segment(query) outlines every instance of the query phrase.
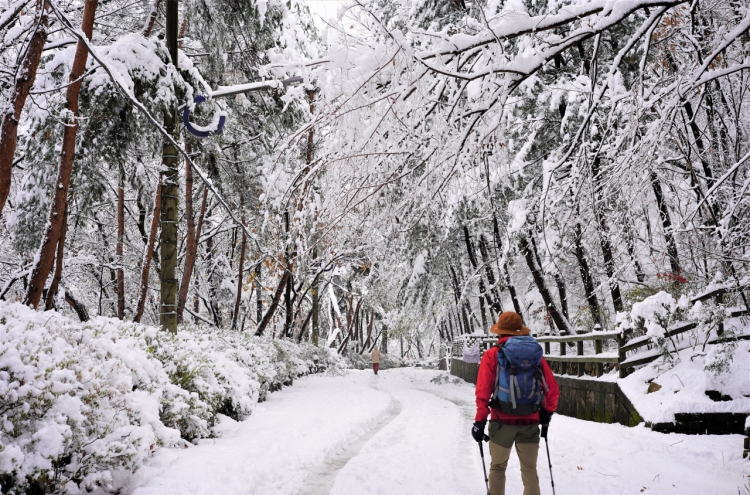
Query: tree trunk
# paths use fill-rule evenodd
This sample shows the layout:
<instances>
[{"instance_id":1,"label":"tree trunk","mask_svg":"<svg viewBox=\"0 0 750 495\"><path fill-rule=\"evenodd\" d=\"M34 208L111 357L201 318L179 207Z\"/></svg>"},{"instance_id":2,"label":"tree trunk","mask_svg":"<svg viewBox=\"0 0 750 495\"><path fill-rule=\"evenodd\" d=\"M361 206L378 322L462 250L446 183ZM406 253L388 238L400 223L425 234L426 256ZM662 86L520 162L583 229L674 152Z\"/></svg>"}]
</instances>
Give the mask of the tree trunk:
<instances>
[{"instance_id":1,"label":"tree trunk","mask_svg":"<svg viewBox=\"0 0 750 495\"><path fill-rule=\"evenodd\" d=\"M154 200L154 205L148 242L146 246L143 259L140 283L140 292L136 312L134 319L136 323L140 322L144 312L146 297L147 299L149 273L159 225L161 198L161 182L158 183L156 190Z\"/></svg>"},{"instance_id":2,"label":"tree trunk","mask_svg":"<svg viewBox=\"0 0 750 495\"><path fill-rule=\"evenodd\" d=\"M586 299L589 305L593 320L595 324L602 325L600 309L598 299L595 292L595 285L590 270L582 242L582 231L580 223L575 224L574 240L575 248L575 254L578 261L580 274L584 288Z\"/></svg>"},{"instance_id":3,"label":"tree trunk","mask_svg":"<svg viewBox=\"0 0 750 495\"><path fill-rule=\"evenodd\" d=\"M79 94L88 55L87 47L79 40L76 50L69 78L69 84L66 94L67 121L64 130L61 155L53 200L50 210L46 229L43 237L38 255L38 260L34 266L24 304L37 308L43 289L55 258L55 251L62 227L66 205L75 152L76 138L78 127L78 114ZM81 30L86 38L90 40L92 36L93 26L98 0L86 0L84 5Z\"/></svg>"},{"instance_id":4,"label":"tree trunk","mask_svg":"<svg viewBox=\"0 0 750 495\"><path fill-rule=\"evenodd\" d=\"M523 315L516 291L511 279L506 260L503 264L502 271L503 271L502 275L504 278L510 294L514 310L523 320ZM502 251L502 244L500 236L499 227L496 215L493 212L493 230L498 258L498 260ZM499 266L497 270L501 270Z\"/></svg>"},{"instance_id":5,"label":"tree trunk","mask_svg":"<svg viewBox=\"0 0 750 495\"><path fill-rule=\"evenodd\" d=\"M487 297L493 310L498 314L503 312L501 300L496 284L497 282L492 267L489 262L489 257L486 240L483 235L480 235L479 242L479 247L486 273L488 282L490 286L490 290L492 294L492 298L491 300L488 293Z\"/></svg>"},{"instance_id":6,"label":"tree trunk","mask_svg":"<svg viewBox=\"0 0 750 495\"><path fill-rule=\"evenodd\" d=\"M234 315L232 324L232 328L236 329L241 301L243 282L244 261L246 250L246 242L247 240L244 228L242 230L242 234L238 273L237 294L234 309ZM244 214L241 219L244 226ZM241 204L245 202L241 200Z\"/></svg>"},{"instance_id":7,"label":"tree trunk","mask_svg":"<svg viewBox=\"0 0 750 495\"><path fill-rule=\"evenodd\" d=\"M277 288L270 306L268 310L259 325L255 334L257 336L262 336L266 328L277 308L282 294L289 280L290 274L289 270L285 270L283 275Z\"/></svg>"},{"instance_id":8,"label":"tree trunk","mask_svg":"<svg viewBox=\"0 0 750 495\"><path fill-rule=\"evenodd\" d=\"M196 228L193 210L193 176L191 167L187 164L185 174L186 191L185 198L186 204L185 208L186 226L186 245L185 260L180 288L179 287L177 314L178 322L182 322L189 291L190 282L193 274L197 257L197 251L207 204L208 187L204 188L200 210Z\"/></svg>"},{"instance_id":9,"label":"tree trunk","mask_svg":"<svg viewBox=\"0 0 750 495\"><path fill-rule=\"evenodd\" d=\"M560 332L570 334L570 330L565 319L559 312L547 287L541 268L538 264L527 238L522 236L519 241L519 245L528 267L531 272L538 290L539 290L546 308L555 325Z\"/></svg>"},{"instance_id":10,"label":"tree trunk","mask_svg":"<svg viewBox=\"0 0 750 495\"><path fill-rule=\"evenodd\" d=\"M453 282L453 296L456 302L456 312L461 304L461 292L458 286L458 277L456 276L456 272L453 268L453 265L449 265L451 276L451 282ZM458 324L458 331L459 335L465 333L461 327L461 320L459 317Z\"/></svg>"},{"instance_id":11,"label":"tree trunk","mask_svg":"<svg viewBox=\"0 0 750 495\"><path fill-rule=\"evenodd\" d=\"M633 263L636 276L638 282L643 283L646 278L641 265L637 258L637 254L635 250L635 236L633 233L632 221L629 217L624 220L624 232L627 251Z\"/></svg>"},{"instance_id":12,"label":"tree trunk","mask_svg":"<svg viewBox=\"0 0 750 495\"><path fill-rule=\"evenodd\" d=\"M254 275L256 287L256 293L257 315L257 322L261 321L263 316L262 297L262 282L261 278L262 270L262 258L257 264L254 271Z\"/></svg>"},{"instance_id":13,"label":"tree trunk","mask_svg":"<svg viewBox=\"0 0 750 495\"><path fill-rule=\"evenodd\" d=\"M43 51L48 30L48 15L49 5L46 0L36 0L36 12L34 24L38 27L32 36L25 55L12 92L0 125L0 213L1 215L9 195L11 184L13 163L17 144L17 136L18 126L24 105L35 79Z\"/></svg>"},{"instance_id":14,"label":"tree trunk","mask_svg":"<svg viewBox=\"0 0 750 495\"><path fill-rule=\"evenodd\" d=\"M154 0L153 6L148 18L145 26L142 33L144 38L150 37L153 27L158 16L159 7L163 0Z\"/></svg>"},{"instance_id":15,"label":"tree trunk","mask_svg":"<svg viewBox=\"0 0 750 495\"><path fill-rule=\"evenodd\" d=\"M292 294L291 294L294 282L292 271L292 255L290 252L290 241L289 237L290 231L290 216L288 211L284 211L285 230L286 234L285 261L287 269L290 273L290 283L287 284L284 296L285 314L285 320L283 334L286 337L291 337L293 330L293 307Z\"/></svg>"},{"instance_id":16,"label":"tree trunk","mask_svg":"<svg viewBox=\"0 0 750 495\"><path fill-rule=\"evenodd\" d=\"M564 280L558 272L554 276L558 290L560 299L560 304L562 313L565 319L569 319L568 306L567 295L566 288Z\"/></svg>"},{"instance_id":17,"label":"tree trunk","mask_svg":"<svg viewBox=\"0 0 750 495\"><path fill-rule=\"evenodd\" d=\"M656 173L651 171L651 182L662 222L669 260L673 274L679 274L681 270L676 244L674 239L671 218L667 206L664 200L661 184Z\"/></svg>"},{"instance_id":18,"label":"tree trunk","mask_svg":"<svg viewBox=\"0 0 750 495\"><path fill-rule=\"evenodd\" d=\"M485 285L481 273L478 274L479 280L479 287L480 291L479 302L482 321L482 328L488 328L487 324L484 300L487 293ZM477 271L478 265L473 245L470 238L468 227L464 224L464 236L468 254L471 265L474 270Z\"/></svg>"},{"instance_id":19,"label":"tree trunk","mask_svg":"<svg viewBox=\"0 0 750 495\"><path fill-rule=\"evenodd\" d=\"M310 311L303 322L301 329L298 335L297 341L298 345L302 340L306 331L307 326L312 316L312 311Z\"/></svg>"},{"instance_id":20,"label":"tree trunk","mask_svg":"<svg viewBox=\"0 0 750 495\"><path fill-rule=\"evenodd\" d=\"M317 275L313 281L311 289L312 307L312 336L311 340L314 346L319 346L319 281ZM313 260L316 260L318 255L317 244L313 248L313 255L312 253ZM313 266L316 266L315 261L313 261Z\"/></svg>"},{"instance_id":21,"label":"tree trunk","mask_svg":"<svg viewBox=\"0 0 750 495\"><path fill-rule=\"evenodd\" d=\"M123 248L125 231L124 222L124 167L121 161L119 167L118 195L117 210L117 237L116 248L117 268L116 272L117 282L117 316L119 320L124 320L125 304L124 271L123 268Z\"/></svg>"},{"instance_id":22,"label":"tree trunk","mask_svg":"<svg viewBox=\"0 0 750 495\"><path fill-rule=\"evenodd\" d=\"M366 341L364 347L366 349L370 348L372 332L374 320L374 309L371 309L371 311L369 321Z\"/></svg>"},{"instance_id":23,"label":"tree trunk","mask_svg":"<svg viewBox=\"0 0 750 495\"><path fill-rule=\"evenodd\" d=\"M45 310L52 310L55 306L54 301L59 289L59 285L61 280L63 267L64 253L64 246L67 230L68 210L68 206L66 205L63 222L62 230L58 242L57 249L55 270L51 284L47 294ZM58 310L62 310L62 308L58 308Z\"/></svg>"},{"instance_id":24,"label":"tree trunk","mask_svg":"<svg viewBox=\"0 0 750 495\"><path fill-rule=\"evenodd\" d=\"M162 161L164 170L162 181L162 205L160 259L161 264L160 277L160 324L163 329L174 334L177 330L177 295L178 289L176 275L179 210L178 153L176 147L169 142L163 142ZM170 54L171 63L174 67L178 67L178 0L166 0L166 44ZM176 117L176 108L165 111L164 119L164 127L170 135L175 135Z\"/></svg>"},{"instance_id":25,"label":"tree trunk","mask_svg":"<svg viewBox=\"0 0 750 495\"><path fill-rule=\"evenodd\" d=\"M65 292L65 299L78 315L80 321L83 322L88 321L89 319L88 313L84 305L74 298L74 296L68 292L64 287L63 289Z\"/></svg>"},{"instance_id":26,"label":"tree trunk","mask_svg":"<svg viewBox=\"0 0 750 495\"><path fill-rule=\"evenodd\" d=\"M600 172L600 159L597 155L592 164L592 168L594 195L593 211L598 227L598 232L604 261L605 269L608 279L608 284L613 302L614 308L618 313L624 310L620 289L616 277L614 253L610 242L608 225L604 214L601 195Z\"/></svg>"}]
</instances>

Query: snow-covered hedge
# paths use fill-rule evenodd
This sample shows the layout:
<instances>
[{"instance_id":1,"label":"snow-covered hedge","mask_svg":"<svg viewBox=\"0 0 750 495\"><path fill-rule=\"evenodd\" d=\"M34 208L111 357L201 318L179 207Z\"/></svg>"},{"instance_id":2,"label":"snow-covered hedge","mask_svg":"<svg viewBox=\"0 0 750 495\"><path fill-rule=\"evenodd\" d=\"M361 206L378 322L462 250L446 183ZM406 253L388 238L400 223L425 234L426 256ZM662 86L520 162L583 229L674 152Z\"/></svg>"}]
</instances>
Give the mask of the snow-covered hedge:
<instances>
[{"instance_id":1,"label":"snow-covered hedge","mask_svg":"<svg viewBox=\"0 0 750 495\"><path fill-rule=\"evenodd\" d=\"M183 446L187 440L211 436L217 413L243 420L266 394L303 375L340 366L336 354L310 345L253 337L246 334L205 327L186 327L175 336L152 327L101 317L80 324L56 312L36 312L20 304L0 302L0 481L3 493L26 493L32 486L50 492L83 493L99 487L111 490L112 474L118 470L135 471L157 448Z\"/></svg>"},{"instance_id":2,"label":"snow-covered hedge","mask_svg":"<svg viewBox=\"0 0 750 495\"><path fill-rule=\"evenodd\" d=\"M351 353L344 358L346 368L363 370L364 369L372 369L372 364L370 354L363 354ZM381 354L379 369L397 368L406 366L404 360L395 355L385 354Z\"/></svg>"}]
</instances>

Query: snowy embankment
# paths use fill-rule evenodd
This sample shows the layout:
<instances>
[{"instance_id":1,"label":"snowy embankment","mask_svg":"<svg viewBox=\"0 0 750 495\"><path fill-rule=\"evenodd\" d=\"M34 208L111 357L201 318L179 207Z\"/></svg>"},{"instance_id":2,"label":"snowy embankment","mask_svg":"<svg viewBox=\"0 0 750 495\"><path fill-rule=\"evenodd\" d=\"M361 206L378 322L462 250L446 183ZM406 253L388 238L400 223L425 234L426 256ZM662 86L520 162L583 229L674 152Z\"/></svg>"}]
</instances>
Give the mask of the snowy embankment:
<instances>
[{"instance_id":1,"label":"snowy embankment","mask_svg":"<svg viewBox=\"0 0 750 495\"><path fill-rule=\"evenodd\" d=\"M4 493L25 493L33 484L39 489L77 494L99 489L117 489L112 480L137 470L160 447L186 448L190 441L213 436L217 417L224 415L239 421L247 417L268 393L304 374L338 367L338 357L324 349L211 328L189 327L174 336L152 327L101 317L80 324L54 311L38 312L17 303L0 302L0 474Z\"/></svg>"},{"instance_id":2,"label":"snowy embankment","mask_svg":"<svg viewBox=\"0 0 750 495\"><path fill-rule=\"evenodd\" d=\"M460 495L485 493L479 449L469 434L474 414L474 387L443 372L405 368L383 371L377 376L367 371L350 371L341 376L306 377L293 387L273 395L243 422L222 421L220 438L200 441L198 445L183 449L162 449L132 478L123 493L127 495L257 495ZM557 495L587 495L644 493L693 495L736 493L745 483L746 464L741 458L741 435L701 436L656 433L641 425L635 428L590 422L554 415L550 429L550 449ZM523 492L517 457L511 454L506 494ZM551 493L546 453L540 449L538 466L542 493Z\"/></svg>"},{"instance_id":3,"label":"snowy embankment","mask_svg":"<svg viewBox=\"0 0 750 495\"><path fill-rule=\"evenodd\" d=\"M688 348L674 354L674 365L667 366L660 360L636 371L624 379L618 381L622 390L645 421L651 423L671 423L675 421L675 413L741 413L750 414L750 381L748 377L748 352L750 352L750 341L742 341L728 351L731 355L726 361L726 367L716 373L706 369L714 358L713 354L720 350L718 345L708 345L705 350ZM714 395L713 400L707 393Z\"/></svg>"}]
</instances>

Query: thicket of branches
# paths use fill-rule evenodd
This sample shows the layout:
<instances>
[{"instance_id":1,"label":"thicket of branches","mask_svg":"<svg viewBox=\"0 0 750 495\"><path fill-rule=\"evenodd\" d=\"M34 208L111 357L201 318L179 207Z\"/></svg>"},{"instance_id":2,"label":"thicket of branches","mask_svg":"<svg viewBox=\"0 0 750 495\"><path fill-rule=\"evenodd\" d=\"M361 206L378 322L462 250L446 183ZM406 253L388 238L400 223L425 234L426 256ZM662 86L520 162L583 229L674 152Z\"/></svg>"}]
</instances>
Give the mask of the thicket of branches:
<instances>
[{"instance_id":1,"label":"thicket of branches","mask_svg":"<svg viewBox=\"0 0 750 495\"><path fill-rule=\"evenodd\" d=\"M696 293L713 284L748 288L748 226L747 67L749 17L746 2L629 0L625 1L523 2L433 3L355 2L337 29L343 45L331 48L330 58L341 63L326 79L327 108L314 122L328 131L320 169L339 184L342 207L367 214L384 243L385 267L409 260L428 274L415 283L410 270L401 279L399 304L449 340L461 333L486 330L500 310L515 309L539 332L614 327L617 313L628 311L633 303L662 290L675 295ZM748 307L742 289L710 304Z\"/></svg>"},{"instance_id":2,"label":"thicket of branches","mask_svg":"<svg viewBox=\"0 0 750 495\"><path fill-rule=\"evenodd\" d=\"M501 310L517 310L536 331L610 327L636 302L663 289L675 296L698 292L715 283L737 288L748 285L748 117L746 109L749 8L745 1L618 0L445 2L356 1L322 33L317 33L307 10L297 2L182 2L180 68L175 70L159 35L163 30L163 2L60 2L5 0L0 18L0 96L4 105L0 170L0 298L28 300L34 271L53 216L56 178L62 167L72 88L80 86L72 172L54 266L44 280L40 306L158 323L158 194L162 135L146 113L160 123L164 111L217 87L301 75L301 85L214 100L195 109L195 120L203 123L221 108L229 121L223 133L200 141L182 132L179 143L208 181L187 167L181 172L179 318L293 339L316 339L343 352L368 350L380 336L402 337L402 351L419 358L462 333L486 330ZM93 42L98 58L89 56L79 77L73 71L77 41L68 24L78 27L94 4ZM747 307L741 289L711 304Z\"/></svg>"}]
</instances>

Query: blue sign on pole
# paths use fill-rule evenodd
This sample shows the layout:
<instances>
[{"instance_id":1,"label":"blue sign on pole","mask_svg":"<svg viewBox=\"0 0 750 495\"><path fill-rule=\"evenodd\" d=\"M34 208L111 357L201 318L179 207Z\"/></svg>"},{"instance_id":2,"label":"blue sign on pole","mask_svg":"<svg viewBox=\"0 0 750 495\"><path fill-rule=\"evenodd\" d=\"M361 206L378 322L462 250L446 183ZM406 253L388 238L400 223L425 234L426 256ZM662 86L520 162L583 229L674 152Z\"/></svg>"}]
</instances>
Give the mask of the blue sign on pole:
<instances>
[{"instance_id":1,"label":"blue sign on pole","mask_svg":"<svg viewBox=\"0 0 750 495\"><path fill-rule=\"evenodd\" d=\"M226 120L226 116L222 114L219 118L218 123L215 129L208 129L201 126L197 126L190 122L189 118L190 116L190 111L188 106L186 105L183 111L183 122L187 130L193 135L200 138L205 138L220 133L225 125ZM194 98L194 102L196 105L204 102L206 97L199 95Z\"/></svg>"}]
</instances>

